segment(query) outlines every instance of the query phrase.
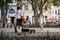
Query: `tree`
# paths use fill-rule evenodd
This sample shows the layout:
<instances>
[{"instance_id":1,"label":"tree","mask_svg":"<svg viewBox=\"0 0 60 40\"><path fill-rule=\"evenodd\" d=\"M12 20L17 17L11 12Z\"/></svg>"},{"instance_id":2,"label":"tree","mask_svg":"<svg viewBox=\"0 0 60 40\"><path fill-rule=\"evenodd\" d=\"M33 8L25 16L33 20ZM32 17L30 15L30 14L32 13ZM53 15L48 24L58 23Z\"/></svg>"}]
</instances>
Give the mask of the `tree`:
<instances>
[{"instance_id":1,"label":"tree","mask_svg":"<svg viewBox=\"0 0 60 40\"><path fill-rule=\"evenodd\" d=\"M38 20L41 14L42 14L43 6L46 5L44 4L48 2L48 0L27 0L32 6L34 12L35 20L35 28L38 24ZM38 10L39 8L40 13L38 14L37 8Z\"/></svg>"},{"instance_id":2,"label":"tree","mask_svg":"<svg viewBox=\"0 0 60 40\"><path fill-rule=\"evenodd\" d=\"M8 5L8 3L12 3L12 0L0 0L0 5L1 11L3 15L1 15L6 17L7 13ZM3 12L6 10L6 13ZM5 10L4 11L4 9L5 9Z\"/></svg>"},{"instance_id":3,"label":"tree","mask_svg":"<svg viewBox=\"0 0 60 40\"><path fill-rule=\"evenodd\" d=\"M53 3L55 5L60 5L60 0L27 0L32 6L33 12L34 10L35 22L35 28L38 24L38 20L40 16L41 14L42 16L43 8L44 7L46 7L48 3ZM39 9L40 13L38 13L37 9ZM21 2L22 1L24 0L17 0Z\"/></svg>"},{"instance_id":4,"label":"tree","mask_svg":"<svg viewBox=\"0 0 60 40\"><path fill-rule=\"evenodd\" d=\"M13 0L0 0L1 15L2 14L2 18L4 18L2 19L4 22L5 23L5 19L7 14L7 10L8 10L8 3L12 3ZM3 19L4 19L4 20Z\"/></svg>"},{"instance_id":5,"label":"tree","mask_svg":"<svg viewBox=\"0 0 60 40\"><path fill-rule=\"evenodd\" d=\"M54 6L60 6L60 0L54 0L52 1Z\"/></svg>"},{"instance_id":6,"label":"tree","mask_svg":"<svg viewBox=\"0 0 60 40\"><path fill-rule=\"evenodd\" d=\"M43 7L48 5L45 4L52 3L56 6L60 5L60 0L27 0L32 6L34 12L35 20L35 28L38 24L38 20L43 11ZM40 13L38 15L37 7L39 9Z\"/></svg>"},{"instance_id":7,"label":"tree","mask_svg":"<svg viewBox=\"0 0 60 40\"><path fill-rule=\"evenodd\" d=\"M22 0L17 0L17 6L20 7L21 10L23 5Z\"/></svg>"}]
</instances>

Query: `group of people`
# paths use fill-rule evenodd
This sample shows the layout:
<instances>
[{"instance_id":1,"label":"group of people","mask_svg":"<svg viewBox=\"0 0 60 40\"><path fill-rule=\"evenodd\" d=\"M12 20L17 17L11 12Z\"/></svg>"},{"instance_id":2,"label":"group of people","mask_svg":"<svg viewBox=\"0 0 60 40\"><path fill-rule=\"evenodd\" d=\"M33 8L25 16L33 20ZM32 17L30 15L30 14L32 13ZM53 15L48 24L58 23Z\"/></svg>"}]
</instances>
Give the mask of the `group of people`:
<instances>
[{"instance_id":1,"label":"group of people","mask_svg":"<svg viewBox=\"0 0 60 40\"><path fill-rule=\"evenodd\" d=\"M6 18L6 22L5 27L10 27L8 28L12 27L13 23L14 25L15 27L16 25L16 17L13 17L13 20L11 16L10 18L10 15Z\"/></svg>"},{"instance_id":2,"label":"group of people","mask_svg":"<svg viewBox=\"0 0 60 40\"><path fill-rule=\"evenodd\" d=\"M25 16L23 12L22 13L19 7L16 9L18 10L16 15L13 17L12 17L9 15L7 16L6 21L5 27L9 27L10 29L11 25L13 25L16 27L17 26L23 26L27 27L29 25L29 21L25 18ZM28 16L27 15L27 17L28 17ZM22 25L22 24L23 24L24 25Z\"/></svg>"},{"instance_id":3,"label":"group of people","mask_svg":"<svg viewBox=\"0 0 60 40\"><path fill-rule=\"evenodd\" d=\"M11 17L10 14L6 19L5 27L10 27L8 28L12 27L13 24L15 27L18 26L22 26L27 27L31 24L29 20L28 19L28 15L25 19L24 15L24 13L21 17L20 15L21 18L17 18L15 15L15 17ZM43 16L40 16L39 20L38 21L39 26L43 29L43 25L44 21Z\"/></svg>"},{"instance_id":4,"label":"group of people","mask_svg":"<svg viewBox=\"0 0 60 40\"><path fill-rule=\"evenodd\" d=\"M27 15L27 19L25 16L23 12L22 13L19 7L17 7L17 14L13 17L12 17L9 15L7 16L6 21L5 27L10 27L8 28L13 27L10 25L14 25L16 27L17 26L21 26L22 27L23 26L28 27L30 25L30 21L28 19L29 17ZM43 30L43 23L44 21L43 16L44 15L40 16L39 20L38 21L39 25Z\"/></svg>"}]
</instances>

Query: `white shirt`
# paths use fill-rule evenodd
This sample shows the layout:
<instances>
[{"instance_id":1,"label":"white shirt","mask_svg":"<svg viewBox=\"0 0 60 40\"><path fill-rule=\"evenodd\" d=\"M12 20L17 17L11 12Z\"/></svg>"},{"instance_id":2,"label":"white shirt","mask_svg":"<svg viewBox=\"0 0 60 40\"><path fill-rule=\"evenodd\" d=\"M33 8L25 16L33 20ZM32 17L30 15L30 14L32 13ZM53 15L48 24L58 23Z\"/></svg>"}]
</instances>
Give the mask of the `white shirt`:
<instances>
[{"instance_id":1,"label":"white shirt","mask_svg":"<svg viewBox=\"0 0 60 40\"><path fill-rule=\"evenodd\" d=\"M17 19L18 19L22 18L20 17L23 16L22 12L23 11L19 10L17 12Z\"/></svg>"},{"instance_id":2,"label":"white shirt","mask_svg":"<svg viewBox=\"0 0 60 40\"><path fill-rule=\"evenodd\" d=\"M40 18L39 21L42 25L44 21L44 19L42 18Z\"/></svg>"}]
</instances>

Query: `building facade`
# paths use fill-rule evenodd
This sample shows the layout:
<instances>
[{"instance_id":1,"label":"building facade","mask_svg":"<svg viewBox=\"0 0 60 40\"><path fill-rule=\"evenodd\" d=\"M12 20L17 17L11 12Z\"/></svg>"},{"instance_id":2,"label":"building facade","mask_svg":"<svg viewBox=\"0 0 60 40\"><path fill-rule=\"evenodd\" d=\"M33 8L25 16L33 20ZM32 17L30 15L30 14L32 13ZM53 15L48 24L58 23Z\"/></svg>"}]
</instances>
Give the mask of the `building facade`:
<instances>
[{"instance_id":1,"label":"building facade","mask_svg":"<svg viewBox=\"0 0 60 40\"><path fill-rule=\"evenodd\" d=\"M60 18L60 6L53 6L52 4L51 9L51 17L53 17L57 19L58 21Z\"/></svg>"},{"instance_id":2,"label":"building facade","mask_svg":"<svg viewBox=\"0 0 60 40\"><path fill-rule=\"evenodd\" d=\"M7 13L7 17L8 15L12 17L16 16L17 10L17 4L16 0L13 0L13 3L10 3L8 4L9 8Z\"/></svg>"},{"instance_id":3,"label":"building facade","mask_svg":"<svg viewBox=\"0 0 60 40\"><path fill-rule=\"evenodd\" d=\"M49 18L56 18L57 20L60 20L60 6L55 6L51 3L51 5L50 6L51 8L49 9L49 7L47 7L48 10L43 11L43 15L44 15L44 17L46 17L47 16L47 19L49 19ZM44 19L45 19L45 18Z\"/></svg>"}]
</instances>

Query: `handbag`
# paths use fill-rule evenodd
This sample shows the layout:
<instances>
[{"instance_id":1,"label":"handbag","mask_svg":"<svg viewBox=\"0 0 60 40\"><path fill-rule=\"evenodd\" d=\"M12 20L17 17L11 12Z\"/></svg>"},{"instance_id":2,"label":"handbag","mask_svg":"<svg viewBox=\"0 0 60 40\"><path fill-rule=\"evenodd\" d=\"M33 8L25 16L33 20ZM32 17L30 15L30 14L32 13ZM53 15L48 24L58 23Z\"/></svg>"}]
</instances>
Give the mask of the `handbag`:
<instances>
[{"instance_id":1,"label":"handbag","mask_svg":"<svg viewBox=\"0 0 60 40\"><path fill-rule=\"evenodd\" d=\"M25 21L25 16L21 16L22 22Z\"/></svg>"}]
</instances>

